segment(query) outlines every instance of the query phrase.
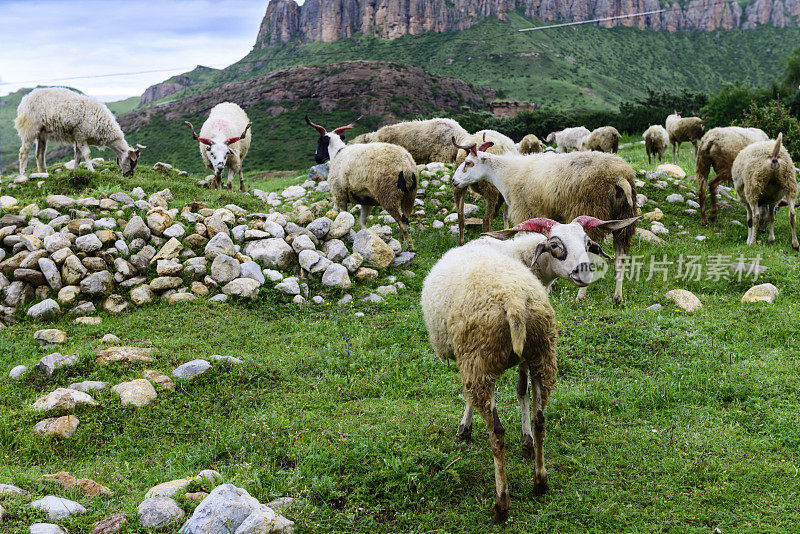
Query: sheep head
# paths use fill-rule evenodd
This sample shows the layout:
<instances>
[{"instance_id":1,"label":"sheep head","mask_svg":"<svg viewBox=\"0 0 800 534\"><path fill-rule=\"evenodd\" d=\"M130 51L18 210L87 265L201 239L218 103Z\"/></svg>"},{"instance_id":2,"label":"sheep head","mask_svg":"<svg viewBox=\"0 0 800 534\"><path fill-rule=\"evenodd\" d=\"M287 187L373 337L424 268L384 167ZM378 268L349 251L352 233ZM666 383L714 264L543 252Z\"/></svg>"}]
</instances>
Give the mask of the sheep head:
<instances>
[{"instance_id":1,"label":"sheep head","mask_svg":"<svg viewBox=\"0 0 800 534\"><path fill-rule=\"evenodd\" d=\"M141 150L147 148L146 146L140 144L136 144L135 148L128 146L127 151L120 156L117 157L117 162L121 169L123 176L132 176L137 168Z\"/></svg>"},{"instance_id":2,"label":"sheep head","mask_svg":"<svg viewBox=\"0 0 800 534\"><path fill-rule=\"evenodd\" d=\"M476 142L469 145L460 145L456 142L455 137L451 138L453 145L468 152L464 161L455 171L453 175L453 186L459 189L464 188L471 184L487 178L487 176L491 171L486 164L485 152L495 143L489 141L485 141L485 133L484 136L484 141L479 147Z\"/></svg>"},{"instance_id":3,"label":"sheep head","mask_svg":"<svg viewBox=\"0 0 800 534\"><path fill-rule=\"evenodd\" d=\"M570 224L563 224L548 218L534 218L519 224L512 229L482 234L501 240L508 240L522 233L517 239L523 242L530 240L530 245L523 255L532 268L537 264L545 278L562 278L571 281L580 287L584 287L593 281L594 266L589 253L612 259L609 255L604 252L600 245L589 238L585 231L594 228L600 228L612 231L624 228L635 222L638 218L605 221L589 216L578 216ZM528 237L524 234L542 234L546 239Z\"/></svg>"},{"instance_id":4,"label":"sheep head","mask_svg":"<svg viewBox=\"0 0 800 534\"><path fill-rule=\"evenodd\" d=\"M363 115L358 117L355 121L345 126L339 127L328 133L323 126L313 123L309 118L307 114L305 118L306 123L316 129L320 136L318 140L318 145L314 156L316 163L321 164L328 160L332 157L330 153L330 144L333 139L336 146L335 152L337 153L344 145L341 135L344 131L355 127L355 123L363 117Z\"/></svg>"}]
</instances>

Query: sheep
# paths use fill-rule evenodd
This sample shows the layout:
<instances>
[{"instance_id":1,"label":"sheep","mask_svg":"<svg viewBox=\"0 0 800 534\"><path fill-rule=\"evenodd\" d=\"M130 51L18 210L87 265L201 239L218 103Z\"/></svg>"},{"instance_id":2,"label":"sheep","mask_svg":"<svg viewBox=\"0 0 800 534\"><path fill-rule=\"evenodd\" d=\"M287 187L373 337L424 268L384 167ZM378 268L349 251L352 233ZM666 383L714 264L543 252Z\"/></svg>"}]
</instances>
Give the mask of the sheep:
<instances>
[{"instance_id":1,"label":"sheep","mask_svg":"<svg viewBox=\"0 0 800 534\"><path fill-rule=\"evenodd\" d=\"M413 209L418 185L416 164L410 153L402 147L394 144L379 142L365 144L345 145L341 138L341 132L354 127L354 123L327 132L325 128L313 123L306 115L306 122L317 130L320 136L314 160L320 164L330 159L330 168L328 178L331 193L335 203L340 210L346 211L349 203L359 204L361 211L359 221L361 229L366 228L367 218L374 205L381 205L397 222L401 241L405 240L406 229L409 222L408 217Z\"/></svg>"},{"instance_id":2,"label":"sheep","mask_svg":"<svg viewBox=\"0 0 800 534\"><path fill-rule=\"evenodd\" d=\"M631 166L618 156L604 153L584 152L573 154L544 154L529 156L511 154L495 155L480 151L475 154L470 153L453 175L453 187L463 187L480 180L488 180L499 190L508 205L510 223L515 224L533 217L546 217L557 220L570 220L577 216L586 214L602 219L625 219L632 222L620 228L596 228L589 231L590 238L600 241L605 231L611 231L616 255L616 278L614 301L621 302L625 259L635 232L635 218L637 214L635 181L636 173ZM586 298L586 288L580 288L578 300Z\"/></svg>"},{"instance_id":3,"label":"sheep","mask_svg":"<svg viewBox=\"0 0 800 534\"><path fill-rule=\"evenodd\" d=\"M642 136L645 142L645 146L648 159L648 164L652 164L652 157L657 155L659 162L663 161L663 156L666 149L669 144L669 136L664 126L658 125L651 125L645 131Z\"/></svg>"},{"instance_id":4,"label":"sheep","mask_svg":"<svg viewBox=\"0 0 800 534\"><path fill-rule=\"evenodd\" d=\"M747 245L754 244L761 220L766 218L769 234L768 240L770 244L775 241L774 230L774 218L776 205L783 196L788 204L792 246L796 251L799 247L796 232L795 201L798 191L795 167L788 152L782 145L782 132L775 142L769 140L750 144L739 152L731 168L731 174L736 191L746 208L748 231Z\"/></svg>"},{"instance_id":5,"label":"sheep","mask_svg":"<svg viewBox=\"0 0 800 534\"><path fill-rule=\"evenodd\" d=\"M85 158L87 170L94 171L89 145L111 148L116 153L118 163L124 176L131 176L135 172L141 151L145 146L137 144L135 148L129 146L119 125L110 110L96 99L65 88L40 88L32 91L21 100L15 122L15 127L22 142L19 153L19 176L25 176L28 155L33 142L36 141L36 152L37 172L46 173L46 145L48 141L74 144L74 164L77 169L82 159Z\"/></svg>"},{"instance_id":6,"label":"sheep","mask_svg":"<svg viewBox=\"0 0 800 534\"><path fill-rule=\"evenodd\" d=\"M677 162L680 151L680 145L684 142L691 142L694 148L695 156L697 155L698 145L698 140L703 136L705 124L704 120L697 117L681 117L681 112L675 110L674 114L668 116L665 124L668 134L670 143L673 149L673 160Z\"/></svg>"},{"instance_id":7,"label":"sheep","mask_svg":"<svg viewBox=\"0 0 800 534\"><path fill-rule=\"evenodd\" d=\"M605 126L596 129L582 139L581 144L581 150L596 151L611 153L618 153L620 134L617 129L611 126Z\"/></svg>"},{"instance_id":8,"label":"sheep","mask_svg":"<svg viewBox=\"0 0 800 534\"><path fill-rule=\"evenodd\" d=\"M221 189L221 175L227 165L228 171L227 188L231 191L234 177L238 172L240 180L240 188L243 193L246 189L243 178L243 161L250 147L252 136L250 129L252 125L246 113L237 104L230 102L223 102L212 108L207 119L201 128L200 136L195 131L193 126L189 121L184 122L190 127L194 139L198 141L201 156L206 167L214 172L214 178L209 187Z\"/></svg>"},{"instance_id":9,"label":"sheep","mask_svg":"<svg viewBox=\"0 0 800 534\"><path fill-rule=\"evenodd\" d=\"M705 211L706 183L708 187L710 199L710 209L709 218L713 220L717 218L717 197L716 190L719 183L731 181L731 168L736 157L741 150L752 143L768 140L768 136L761 130L756 128L728 127L722 127L709 130L700 141L697 154L696 169L696 178L698 186L698 199L701 222L704 226L708 224ZM709 171L713 167L716 175L715 179L708 182Z\"/></svg>"},{"instance_id":10,"label":"sheep","mask_svg":"<svg viewBox=\"0 0 800 534\"><path fill-rule=\"evenodd\" d=\"M544 147L543 143L533 134L527 134L517 145L517 151L521 154L525 155L537 153L541 153Z\"/></svg>"},{"instance_id":11,"label":"sheep","mask_svg":"<svg viewBox=\"0 0 800 534\"><path fill-rule=\"evenodd\" d=\"M567 153L580 150L581 143L584 137L590 134L590 131L586 128L582 126L578 127L568 128L560 131L552 132L548 135L545 141L549 144L555 141L556 144L559 151L563 153Z\"/></svg>"},{"instance_id":12,"label":"sheep","mask_svg":"<svg viewBox=\"0 0 800 534\"><path fill-rule=\"evenodd\" d=\"M433 267L424 281L421 297L421 304L431 346L442 361L455 361L461 375L466 406L457 434L458 441L471 440L473 406L486 421L494 460L496 491L491 516L496 523L507 520L510 503L505 464L504 429L500 421L494 399L495 382L511 367L518 366L517 394L522 418L522 446L524 458L535 459L534 492L540 495L548 490L548 476L544 463L545 409L556 380L557 371L555 315L549 301L546 288L557 276L584 286L592 281L592 265L588 252L602 252L600 245L590 240L584 231L589 228L618 223L583 216L566 225L547 219L531 219L510 230L494 233L447 252ZM533 392L535 432L531 432L529 375Z\"/></svg>"},{"instance_id":13,"label":"sheep","mask_svg":"<svg viewBox=\"0 0 800 534\"><path fill-rule=\"evenodd\" d=\"M367 143L372 142L372 137L375 132L366 132L368 133L361 134L355 137L348 143L349 145L358 144L363 144Z\"/></svg>"},{"instance_id":14,"label":"sheep","mask_svg":"<svg viewBox=\"0 0 800 534\"><path fill-rule=\"evenodd\" d=\"M381 142L395 144L407 149L417 164L425 164L433 162L451 163L455 161L458 152L450 143L450 139L454 137L459 140L467 138L469 134L454 119L440 118L402 122L385 126L374 132L357 136L350 144Z\"/></svg>"},{"instance_id":15,"label":"sheep","mask_svg":"<svg viewBox=\"0 0 800 534\"><path fill-rule=\"evenodd\" d=\"M492 220L499 212L505 201L495 187L486 181L471 184L470 188L484 198L486 202L486 209L483 219L483 231L491 230ZM498 154L509 152L516 152L516 146L512 140L506 136L493 130L482 130L466 138L465 142L472 142L472 151L478 143L490 141L494 143L488 149L491 153ZM459 237L459 245L464 244L465 221L464 216L464 197L467 189L454 188L454 200L458 217ZM459 148L455 164L457 168L466 158L467 150Z\"/></svg>"}]
</instances>

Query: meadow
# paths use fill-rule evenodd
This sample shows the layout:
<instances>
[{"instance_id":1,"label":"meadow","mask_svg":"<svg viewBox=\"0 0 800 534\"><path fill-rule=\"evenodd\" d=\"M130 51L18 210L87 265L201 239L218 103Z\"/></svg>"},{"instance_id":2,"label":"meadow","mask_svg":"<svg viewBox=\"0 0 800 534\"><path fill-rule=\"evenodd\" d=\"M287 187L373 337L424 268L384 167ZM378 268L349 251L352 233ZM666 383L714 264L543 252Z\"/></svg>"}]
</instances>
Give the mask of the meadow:
<instances>
[{"instance_id":1,"label":"meadow","mask_svg":"<svg viewBox=\"0 0 800 534\"><path fill-rule=\"evenodd\" d=\"M464 405L456 367L440 362L430 348L419 304L420 289L428 269L458 240L447 228L432 230L435 208L416 218L414 276L393 272L408 288L376 306L359 301L371 285L353 288L353 304L307 305L299 307L266 285L255 302L234 301L211 307L205 300L171 306L161 302L114 316L101 312L100 326L75 325L65 316L52 325L67 332L70 341L59 352L81 354L80 363L46 378L32 373L20 381L8 379L8 370L21 363L31 367L46 353L33 339L33 331L44 326L24 320L0 332L0 483L15 484L33 493L0 501L7 514L0 531L20 534L45 515L25 506L28 501L52 493L76 500L90 511L60 522L70 533L89 532L93 523L118 511L129 516L125 532L149 532L138 524L136 509L149 487L210 468L263 502L288 495L299 502L283 514L296 522L296 532L701 532L787 532L800 525L798 323L800 288L797 253L791 249L785 208L776 219L776 243L745 246L744 209L735 200L709 227L700 227L698 215L685 215L686 204L665 202L667 194L694 191L694 164L691 150L683 150L680 164L689 174L679 187L655 188L650 180L638 191L650 199L641 211L662 210L669 233L659 245L636 238L631 252L644 262L670 260L667 275L625 281L623 304L612 304L613 281L610 275L590 286L588 300L575 303L576 288L560 281L551 295L559 326L559 381L546 415L545 455L551 491L540 498L533 494L533 465L521 459L519 410L515 394L516 372L510 371L498 382L498 412L507 430L506 449L512 508L505 527L491 525L488 512L493 502L492 460L483 422L476 418L472 444L456 443L455 435ZM139 377L144 366L167 373L181 363L215 353L244 359L242 366L224 364L158 395L151 405L137 409L124 408L108 389L94 395L100 406L75 411L82 424L71 439L42 439L31 431L39 416L29 408L35 398L79 380L121 381ZM200 199L215 207L234 202L247 209L268 208L250 195L201 189L191 181L146 170L129 179L108 168L79 185L65 176L50 178L40 190L33 183L14 190L22 205L42 201L47 193L107 193L142 186L148 194L169 186L177 204ZM155 347L154 363L104 368L93 363L102 335L113 332L126 344ZM114 494L90 498L37 481L42 474L62 471L99 481ZM742 304L741 297L750 286L768 281L781 291L775 303ZM676 287L691 290L704 304L692 315L679 310L663 294ZM304 181L305 171L270 180L251 174L247 185L271 192ZM741 258L759 260L768 270L756 279L731 277L726 265ZM651 170L642 145L634 144L620 152L637 170ZM703 269L697 280L679 277L680 256L697 256ZM720 277L708 276L713 264L725 266ZM190 514L195 504L179 496L182 507Z\"/></svg>"}]
</instances>

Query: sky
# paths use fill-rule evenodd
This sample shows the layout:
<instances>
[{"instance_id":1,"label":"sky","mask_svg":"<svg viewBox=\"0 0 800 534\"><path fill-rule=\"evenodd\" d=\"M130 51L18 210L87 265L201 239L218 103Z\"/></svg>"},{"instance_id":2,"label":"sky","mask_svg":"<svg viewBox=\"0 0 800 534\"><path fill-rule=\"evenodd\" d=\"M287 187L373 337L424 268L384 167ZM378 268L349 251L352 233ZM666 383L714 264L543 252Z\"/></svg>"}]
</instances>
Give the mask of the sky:
<instances>
[{"instance_id":1,"label":"sky","mask_svg":"<svg viewBox=\"0 0 800 534\"><path fill-rule=\"evenodd\" d=\"M21 0L0 0L0 95L5 95L20 88L41 85L68 85L107 102L139 95L149 86L200 65L220 68L239 60L251 50L267 7L268 0ZM130 75L72 79L68 78L148 71L163 71Z\"/></svg>"}]
</instances>

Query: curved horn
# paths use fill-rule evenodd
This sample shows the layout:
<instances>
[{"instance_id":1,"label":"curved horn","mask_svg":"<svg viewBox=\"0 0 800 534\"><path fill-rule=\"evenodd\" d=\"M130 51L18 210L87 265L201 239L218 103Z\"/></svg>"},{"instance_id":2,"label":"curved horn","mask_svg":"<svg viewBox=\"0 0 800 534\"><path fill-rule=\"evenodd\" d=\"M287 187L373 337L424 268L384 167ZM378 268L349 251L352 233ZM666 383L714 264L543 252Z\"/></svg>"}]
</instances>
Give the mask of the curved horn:
<instances>
[{"instance_id":1,"label":"curved horn","mask_svg":"<svg viewBox=\"0 0 800 534\"><path fill-rule=\"evenodd\" d=\"M451 140L454 146L460 149L462 149L468 152L470 152L474 155L477 155L477 143L473 143L469 145L464 146L460 145L456 142L455 137L451 137Z\"/></svg>"},{"instance_id":2,"label":"curved horn","mask_svg":"<svg viewBox=\"0 0 800 534\"><path fill-rule=\"evenodd\" d=\"M317 130L321 137L322 136L327 134L327 130L323 127L310 121L310 120L307 114L305 117L305 121L311 126Z\"/></svg>"},{"instance_id":3,"label":"curved horn","mask_svg":"<svg viewBox=\"0 0 800 534\"><path fill-rule=\"evenodd\" d=\"M141 150L142 149L146 149L147 147L147 146L140 144L137 143L136 146L136 148Z\"/></svg>"},{"instance_id":4,"label":"curved horn","mask_svg":"<svg viewBox=\"0 0 800 534\"><path fill-rule=\"evenodd\" d=\"M493 146L495 144L491 141L490 141L482 143L478 148L477 146L477 151L484 152L489 148Z\"/></svg>"},{"instance_id":5,"label":"curved horn","mask_svg":"<svg viewBox=\"0 0 800 534\"><path fill-rule=\"evenodd\" d=\"M240 136L228 138L224 143L225 145L229 145L238 141L244 137L252 125L252 123L248 123L244 130Z\"/></svg>"},{"instance_id":6,"label":"curved horn","mask_svg":"<svg viewBox=\"0 0 800 534\"><path fill-rule=\"evenodd\" d=\"M517 225L511 229L517 232L524 231L534 232L549 236L551 229L555 226L559 225L560 223L554 220L546 218L533 218Z\"/></svg>"},{"instance_id":7,"label":"curved horn","mask_svg":"<svg viewBox=\"0 0 800 534\"><path fill-rule=\"evenodd\" d=\"M363 116L364 115L360 115L356 120L349 124L345 126L337 128L332 132L336 134L337 135L341 135L341 134L344 130L351 129L355 127L355 123L359 121Z\"/></svg>"},{"instance_id":8,"label":"curved horn","mask_svg":"<svg viewBox=\"0 0 800 534\"><path fill-rule=\"evenodd\" d=\"M213 142L211 139L205 138L198 138L198 141L203 144L210 146L214 145L213 144Z\"/></svg>"},{"instance_id":9,"label":"curved horn","mask_svg":"<svg viewBox=\"0 0 800 534\"><path fill-rule=\"evenodd\" d=\"M198 141L199 137L195 131L194 127L193 126L189 121L185 121L185 124L189 126L192 132L193 136L194 139Z\"/></svg>"},{"instance_id":10,"label":"curved horn","mask_svg":"<svg viewBox=\"0 0 800 534\"><path fill-rule=\"evenodd\" d=\"M599 228L604 230L613 231L619 230L635 223L640 217L636 217L625 219L604 221L594 217L585 215L575 217L571 223L575 223L579 224L587 231L595 228Z\"/></svg>"}]
</instances>

